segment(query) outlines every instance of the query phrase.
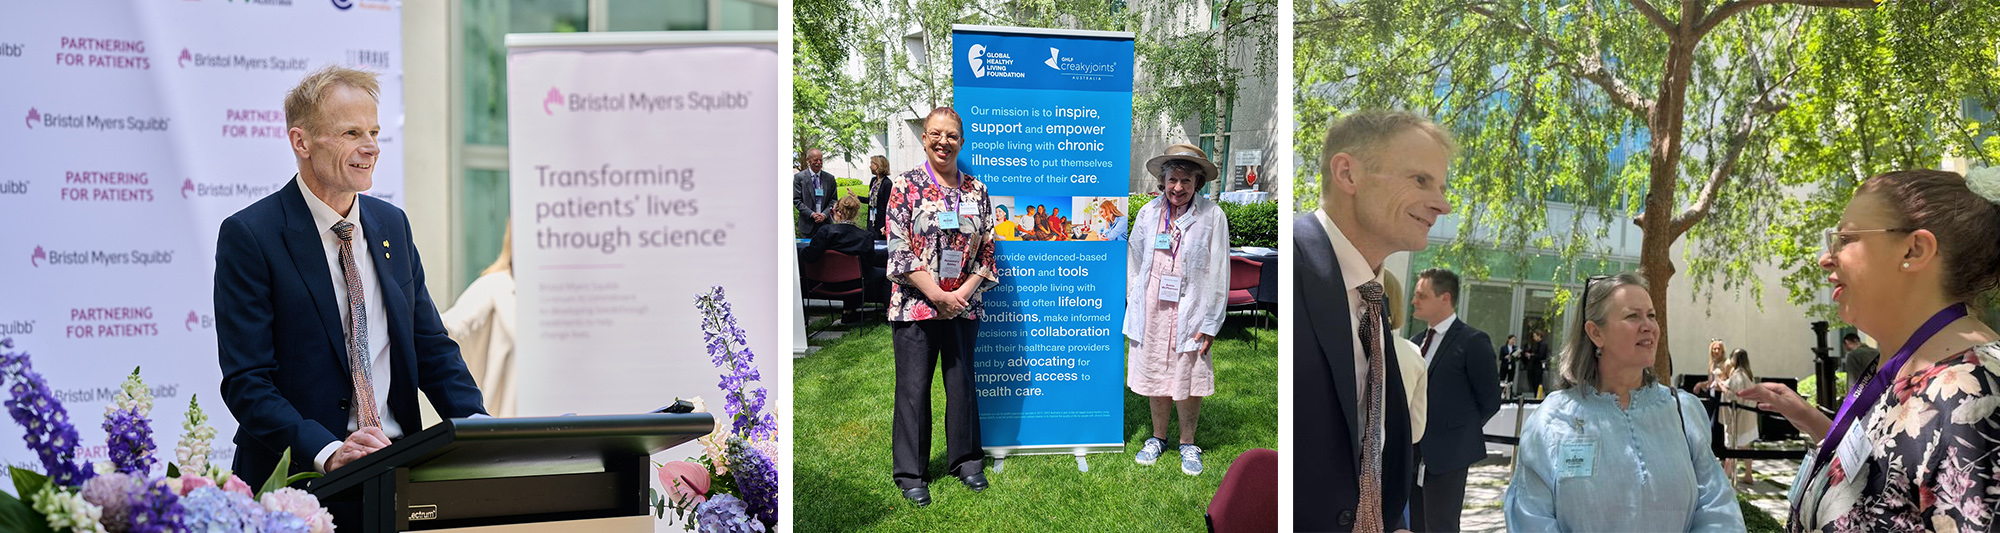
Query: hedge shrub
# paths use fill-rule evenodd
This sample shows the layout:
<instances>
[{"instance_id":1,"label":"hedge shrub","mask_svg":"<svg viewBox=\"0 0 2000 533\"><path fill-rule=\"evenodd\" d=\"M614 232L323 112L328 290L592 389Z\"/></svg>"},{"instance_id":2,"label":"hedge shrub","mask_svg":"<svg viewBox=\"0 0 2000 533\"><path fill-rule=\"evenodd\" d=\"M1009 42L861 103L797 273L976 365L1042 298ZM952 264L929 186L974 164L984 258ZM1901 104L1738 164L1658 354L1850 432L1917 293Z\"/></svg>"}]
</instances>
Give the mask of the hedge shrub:
<instances>
[{"instance_id":1,"label":"hedge shrub","mask_svg":"<svg viewBox=\"0 0 2000 533\"><path fill-rule=\"evenodd\" d=\"M1231 247L1250 246L1272 248L1277 248L1278 211L1276 201L1245 204L1219 202L1229 223ZM1131 194L1128 198L1128 215L1136 215L1143 206L1155 197L1149 194ZM1137 224L1128 224L1128 231Z\"/></svg>"}]
</instances>

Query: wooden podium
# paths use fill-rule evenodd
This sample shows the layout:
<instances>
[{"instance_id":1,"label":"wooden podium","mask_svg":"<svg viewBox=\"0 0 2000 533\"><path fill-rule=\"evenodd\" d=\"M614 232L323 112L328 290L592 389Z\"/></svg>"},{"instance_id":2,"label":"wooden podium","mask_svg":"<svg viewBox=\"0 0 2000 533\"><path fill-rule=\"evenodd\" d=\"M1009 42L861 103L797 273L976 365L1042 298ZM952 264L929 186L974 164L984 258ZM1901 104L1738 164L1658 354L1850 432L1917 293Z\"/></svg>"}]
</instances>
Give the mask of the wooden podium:
<instances>
[{"instance_id":1,"label":"wooden podium","mask_svg":"<svg viewBox=\"0 0 2000 533\"><path fill-rule=\"evenodd\" d=\"M307 490L324 502L360 500L364 522L354 529L368 533L543 522L644 515L649 513L650 455L713 432L715 419L706 413L449 419L336 470L333 474L309 481Z\"/></svg>"}]
</instances>

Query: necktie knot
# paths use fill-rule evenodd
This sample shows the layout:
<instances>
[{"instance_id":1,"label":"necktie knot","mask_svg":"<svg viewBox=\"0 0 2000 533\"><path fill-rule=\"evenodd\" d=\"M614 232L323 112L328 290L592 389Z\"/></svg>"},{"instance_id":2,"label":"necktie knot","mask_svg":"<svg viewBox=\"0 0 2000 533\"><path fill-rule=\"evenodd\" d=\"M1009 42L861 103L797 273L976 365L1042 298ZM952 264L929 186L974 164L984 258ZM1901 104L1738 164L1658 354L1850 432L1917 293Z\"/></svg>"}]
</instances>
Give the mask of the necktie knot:
<instances>
[{"instance_id":1,"label":"necktie knot","mask_svg":"<svg viewBox=\"0 0 2000 533\"><path fill-rule=\"evenodd\" d=\"M1384 301L1384 289L1380 282L1370 281L1361 285L1358 290L1365 303L1372 307L1381 305Z\"/></svg>"},{"instance_id":2,"label":"necktie knot","mask_svg":"<svg viewBox=\"0 0 2000 533\"><path fill-rule=\"evenodd\" d=\"M332 229L342 241L352 242L352 232L354 225L348 221L342 220L332 226Z\"/></svg>"}]
</instances>

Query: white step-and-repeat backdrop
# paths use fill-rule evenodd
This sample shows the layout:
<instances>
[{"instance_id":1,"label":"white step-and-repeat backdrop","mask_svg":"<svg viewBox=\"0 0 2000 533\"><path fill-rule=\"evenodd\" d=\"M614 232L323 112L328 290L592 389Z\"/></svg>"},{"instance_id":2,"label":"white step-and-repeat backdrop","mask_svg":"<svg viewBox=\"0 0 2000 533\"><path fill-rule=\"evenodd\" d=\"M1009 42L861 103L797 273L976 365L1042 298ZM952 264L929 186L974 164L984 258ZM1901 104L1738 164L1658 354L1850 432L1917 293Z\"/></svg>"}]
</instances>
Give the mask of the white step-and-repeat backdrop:
<instances>
[{"instance_id":1,"label":"white step-and-repeat backdrop","mask_svg":"<svg viewBox=\"0 0 2000 533\"><path fill-rule=\"evenodd\" d=\"M18 351L26 351L72 414L89 461L105 457L102 414L123 377L138 366L157 399L152 422L162 466L171 459L189 397L197 395L218 431L216 459L226 466L233 456L235 423L221 400L212 303L214 244L220 220L283 186L297 170L286 140L283 96L307 72L332 63L381 72L381 156L371 194L401 206L403 185L401 14L395 3L381 0L150 0L146 1L0 2L0 148L6 167L0 171L0 337L12 337ZM0 421L0 461L41 470L39 460L25 448L20 426Z\"/></svg>"}]
</instances>

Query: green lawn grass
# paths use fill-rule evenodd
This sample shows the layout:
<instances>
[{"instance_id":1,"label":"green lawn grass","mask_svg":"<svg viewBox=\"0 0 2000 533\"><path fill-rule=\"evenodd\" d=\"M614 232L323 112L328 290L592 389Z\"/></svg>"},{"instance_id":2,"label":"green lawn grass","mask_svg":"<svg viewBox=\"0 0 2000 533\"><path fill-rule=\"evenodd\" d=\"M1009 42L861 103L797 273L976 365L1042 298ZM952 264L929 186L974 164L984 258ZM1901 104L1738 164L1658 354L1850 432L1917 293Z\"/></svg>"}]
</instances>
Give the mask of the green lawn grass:
<instances>
[{"instance_id":1,"label":"green lawn grass","mask_svg":"<svg viewBox=\"0 0 2000 533\"><path fill-rule=\"evenodd\" d=\"M1254 316L1230 316L1214 347L1217 393L1204 401L1196 443L1203 447L1205 471L1199 477L1182 474L1171 446L1154 466L1137 466L1131 455L1151 432L1147 399L1125 392L1126 452L1088 455L1090 472L1079 472L1071 455L1016 456L1006 460L1004 471L986 470L992 487L975 494L944 472L942 419L935 421L931 464L933 504L920 509L906 502L891 480L890 436L894 370L889 329L880 321L855 329L814 355L795 361L795 452L793 506L798 531L1205 531L1204 512L1234 457L1252 448L1276 448L1278 372L1275 330L1250 327ZM933 382L933 415L943 415L943 387Z\"/></svg>"}]
</instances>

